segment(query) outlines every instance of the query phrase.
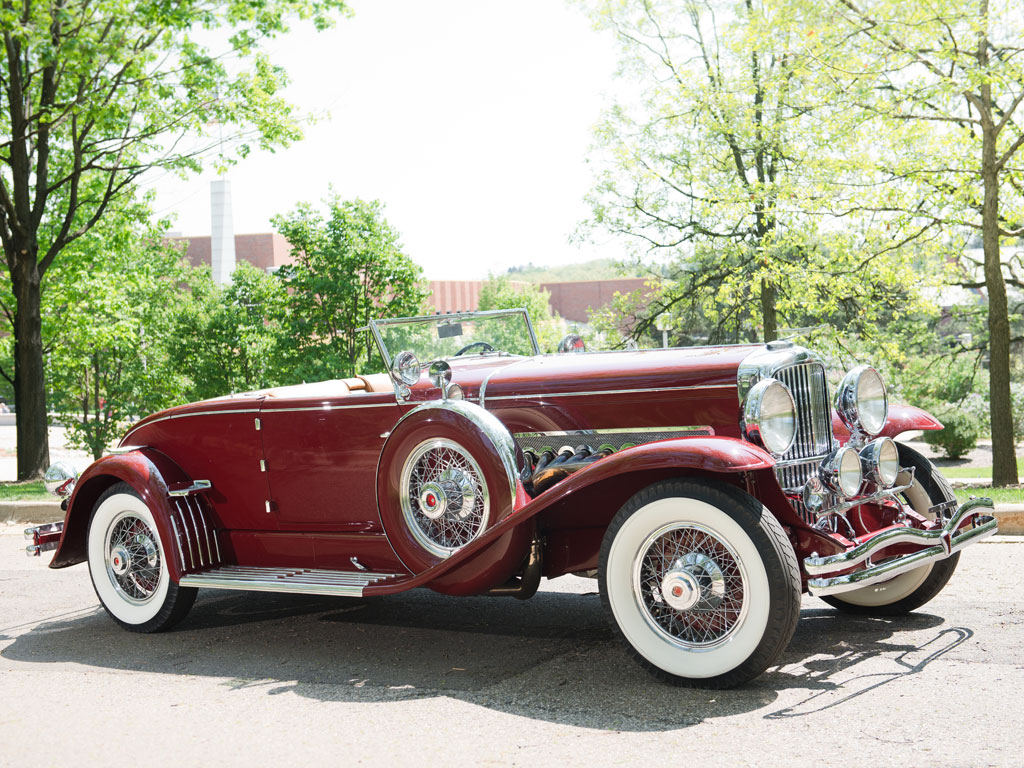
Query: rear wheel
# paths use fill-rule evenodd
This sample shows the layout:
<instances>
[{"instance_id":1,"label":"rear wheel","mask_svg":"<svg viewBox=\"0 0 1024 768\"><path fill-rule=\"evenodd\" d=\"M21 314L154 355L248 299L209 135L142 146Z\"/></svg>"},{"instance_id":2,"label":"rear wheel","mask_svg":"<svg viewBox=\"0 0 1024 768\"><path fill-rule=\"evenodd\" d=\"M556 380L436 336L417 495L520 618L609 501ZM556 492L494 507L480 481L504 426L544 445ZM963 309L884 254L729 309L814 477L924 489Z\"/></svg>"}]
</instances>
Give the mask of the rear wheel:
<instances>
[{"instance_id":1,"label":"rear wheel","mask_svg":"<svg viewBox=\"0 0 1024 768\"><path fill-rule=\"evenodd\" d=\"M822 600L842 611L864 615L887 616L901 615L912 611L928 602L942 590L951 578L958 564L960 554L956 553L949 557L897 576L887 581L837 595L823 596ZM904 445L898 445L901 466L914 468L914 482L903 495L904 501L918 514L929 519L934 519L928 508L945 501L955 500L955 496L947 481L928 459ZM906 473L901 473L896 484L904 485L909 478Z\"/></svg>"},{"instance_id":2,"label":"rear wheel","mask_svg":"<svg viewBox=\"0 0 1024 768\"><path fill-rule=\"evenodd\" d=\"M755 499L729 485L688 480L657 483L635 495L614 517L605 535L600 556L599 579L602 599L615 630L634 658L657 677L668 682L695 687L722 688L738 685L760 674L778 658L792 637L800 612L800 578L794 550L777 520Z\"/></svg>"},{"instance_id":3,"label":"rear wheel","mask_svg":"<svg viewBox=\"0 0 1024 768\"><path fill-rule=\"evenodd\" d=\"M88 564L93 586L105 610L121 626L129 631L150 633L168 629L183 618L192 606L198 590L179 586L171 581L166 564L165 553L152 512L128 484L118 483L106 491L99 499L90 520L88 535Z\"/></svg>"}]
</instances>

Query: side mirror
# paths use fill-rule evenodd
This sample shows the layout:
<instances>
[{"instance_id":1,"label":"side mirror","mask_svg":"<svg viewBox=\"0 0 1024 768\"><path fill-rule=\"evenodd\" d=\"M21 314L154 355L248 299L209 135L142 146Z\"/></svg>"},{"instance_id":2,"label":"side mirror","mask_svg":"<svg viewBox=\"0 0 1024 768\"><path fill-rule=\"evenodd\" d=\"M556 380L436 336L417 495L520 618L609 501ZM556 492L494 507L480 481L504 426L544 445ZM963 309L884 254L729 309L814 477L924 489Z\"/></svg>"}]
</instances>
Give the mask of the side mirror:
<instances>
[{"instance_id":1,"label":"side mirror","mask_svg":"<svg viewBox=\"0 0 1024 768\"><path fill-rule=\"evenodd\" d=\"M442 399L446 400L449 399L449 387L452 377L452 372L451 367L447 362L439 360L432 363L428 370L428 375L433 385L441 389L442 393Z\"/></svg>"}]
</instances>

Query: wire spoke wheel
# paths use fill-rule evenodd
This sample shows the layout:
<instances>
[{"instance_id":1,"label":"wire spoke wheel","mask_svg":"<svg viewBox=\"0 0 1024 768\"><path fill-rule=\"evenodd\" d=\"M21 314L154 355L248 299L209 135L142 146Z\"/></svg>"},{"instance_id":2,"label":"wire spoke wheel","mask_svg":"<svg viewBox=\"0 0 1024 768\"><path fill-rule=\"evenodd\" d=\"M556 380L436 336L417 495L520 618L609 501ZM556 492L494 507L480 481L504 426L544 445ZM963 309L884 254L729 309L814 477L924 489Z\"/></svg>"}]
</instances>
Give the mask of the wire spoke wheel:
<instances>
[{"instance_id":1,"label":"wire spoke wheel","mask_svg":"<svg viewBox=\"0 0 1024 768\"><path fill-rule=\"evenodd\" d=\"M599 557L599 585L602 601L617 634L633 658L659 678L677 684L713 688L733 687L761 673L779 657L795 630L800 608L800 575L794 550L779 522L754 498L730 485L688 478L658 482L634 494L612 519L605 534Z\"/></svg>"},{"instance_id":2,"label":"wire spoke wheel","mask_svg":"<svg viewBox=\"0 0 1024 768\"><path fill-rule=\"evenodd\" d=\"M647 619L674 644L691 649L709 648L725 641L740 624L746 614L744 597L746 580L744 568L732 548L708 528L692 524L666 526L654 532L641 547L634 566L634 588L645 610Z\"/></svg>"},{"instance_id":3,"label":"wire spoke wheel","mask_svg":"<svg viewBox=\"0 0 1024 768\"><path fill-rule=\"evenodd\" d=\"M434 439L422 443L411 452L403 468L401 483L401 503L403 516L414 538L424 549L439 557L447 557L471 542L483 531L489 508L489 499L485 480L478 464L466 450L452 440Z\"/></svg>"},{"instance_id":4,"label":"wire spoke wheel","mask_svg":"<svg viewBox=\"0 0 1024 768\"><path fill-rule=\"evenodd\" d=\"M156 543L157 537L145 521L129 512L123 512L109 525L105 550L105 563L107 572L112 584L122 597L132 603L143 603L151 599L156 591L160 576L160 553Z\"/></svg>"}]
</instances>

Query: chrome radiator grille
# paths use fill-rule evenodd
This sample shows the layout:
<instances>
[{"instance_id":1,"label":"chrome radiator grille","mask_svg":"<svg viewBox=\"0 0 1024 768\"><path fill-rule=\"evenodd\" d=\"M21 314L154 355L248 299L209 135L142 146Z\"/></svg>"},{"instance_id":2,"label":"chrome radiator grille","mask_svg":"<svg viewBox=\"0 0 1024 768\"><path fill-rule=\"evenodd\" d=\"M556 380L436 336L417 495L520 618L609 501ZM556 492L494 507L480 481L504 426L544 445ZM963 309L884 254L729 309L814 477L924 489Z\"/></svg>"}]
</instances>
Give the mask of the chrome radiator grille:
<instances>
[{"instance_id":1,"label":"chrome radiator grille","mask_svg":"<svg viewBox=\"0 0 1024 768\"><path fill-rule=\"evenodd\" d=\"M787 493L799 490L816 471L822 459L831 451L832 445L831 411L824 368L818 361L792 365L776 371L774 376L788 387L795 401L797 413L797 435L793 447L780 458L776 471L780 485ZM794 505L803 517L809 517L800 502L794 501Z\"/></svg>"}]
</instances>

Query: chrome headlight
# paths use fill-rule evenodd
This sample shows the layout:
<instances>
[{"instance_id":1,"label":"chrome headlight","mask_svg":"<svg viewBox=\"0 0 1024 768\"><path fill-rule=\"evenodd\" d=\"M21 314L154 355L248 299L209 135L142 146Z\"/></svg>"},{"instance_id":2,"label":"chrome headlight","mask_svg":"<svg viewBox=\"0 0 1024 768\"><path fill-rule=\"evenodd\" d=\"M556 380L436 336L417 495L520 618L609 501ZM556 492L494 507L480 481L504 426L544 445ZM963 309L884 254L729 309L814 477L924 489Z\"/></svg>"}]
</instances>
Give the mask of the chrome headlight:
<instances>
[{"instance_id":1,"label":"chrome headlight","mask_svg":"<svg viewBox=\"0 0 1024 768\"><path fill-rule=\"evenodd\" d=\"M863 477L860 458L855 450L847 445L836 450L823 461L819 468L819 476L823 484L834 492L840 494L846 498L854 497L859 492Z\"/></svg>"},{"instance_id":2,"label":"chrome headlight","mask_svg":"<svg viewBox=\"0 0 1024 768\"><path fill-rule=\"evenodd\" d=\"M784 454L792 446L796 436L796 409L794 400L787 387L776 379L766 378L754 385L749 392L743 409L744 431L748 439L761 444L772 453L778 455Z\"/></svg>"},{"instance_id":3,"label":"chrome headlight","mask_svg":"<svg viewBox=\"0 0 1024 768\"><path fill-rule=\"evenodd\" d=\"M869 435L874 436L881 432L886 422L888 407L886 390L881 377L875 369L865 365L856 367L846 374L837 391L835 403L836 409L841 419L851 430L858 429Z\"/></svg>"},{"instance_id":4,"label":"chrome headlight","mask_svg":"<svg viewBox=\"0 0 1024 768\"><path fill-rule=\"evenodd\" d=\"M893 487L900 469L897 445L892 439L885 437L875 440L864 447L860 452L860 457L864 476L881 487L886 488Z\"/></svg>"},{"instance_id":5,"label":"chrome headlight","mask_svg":"<svg viewBox=\"0 0 1024 768\"><path fill-rule=\"evenodd\" d=\"M409 386L415 385L419 380L421 375L421 366L415 354L411 351L406 350L398 353L393 360L391 366L391 376L397 381L405 384Z\"/></svg>"}]
</instances>

